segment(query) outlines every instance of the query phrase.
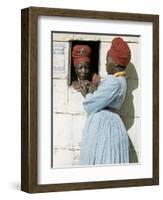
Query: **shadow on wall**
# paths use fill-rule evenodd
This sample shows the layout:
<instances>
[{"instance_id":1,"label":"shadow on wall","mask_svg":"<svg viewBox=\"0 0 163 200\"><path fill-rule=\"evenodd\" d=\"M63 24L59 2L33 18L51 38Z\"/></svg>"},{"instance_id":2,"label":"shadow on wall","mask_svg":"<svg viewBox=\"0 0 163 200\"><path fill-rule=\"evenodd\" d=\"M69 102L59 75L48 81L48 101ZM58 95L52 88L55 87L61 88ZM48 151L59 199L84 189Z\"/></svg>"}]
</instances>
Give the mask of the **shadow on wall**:
<instances>
[{"instance_id":1,"label":"shadow on wall","mask_svg":"<svg viewBox=\"0 0 163 200\"><path fill-rule=\"evenodd\" d=\"M120 110L120 114L123 121L126 129L127 131L131 128L134 123L135 119L135 112L133 100L134 100L133 91L137 89L138 87L138 75L136 71L135 66L131 63L127 66L126 70L127 76L128 74L127 83L127 92L126 97L121 109ZM138 161L138 157L134 146L130 138L129 139L129 157L130 163L137 163Z\"/></svg>"}]
</instances>

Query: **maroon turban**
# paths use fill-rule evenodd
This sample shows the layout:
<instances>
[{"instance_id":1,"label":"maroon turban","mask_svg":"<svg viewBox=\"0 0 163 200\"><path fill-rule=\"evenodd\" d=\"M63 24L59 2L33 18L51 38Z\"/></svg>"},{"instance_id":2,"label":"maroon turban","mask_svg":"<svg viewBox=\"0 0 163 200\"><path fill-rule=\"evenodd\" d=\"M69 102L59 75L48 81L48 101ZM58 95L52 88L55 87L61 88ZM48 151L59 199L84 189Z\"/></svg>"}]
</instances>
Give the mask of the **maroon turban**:
<instances>
[{"instance_id":1,"label":"maroon turban","mask_svg":"<svg viewBox=\"0 0 163 200\"><path fill-rule=\"evenodd\" d=\"M109 49L107 53L107 57L109 57L117 64L123 66L127 66L129 64L131 57L131 52L129 47L127 43L128 42L125 42L122 38L118 37L117 37L113 39L112 42L111 48Z\"/></svg>"},{"instance_id":2,"label":"maroon turban","mask_svg":"<svg viewBox=\"0 0 163 200\"><path fill-rule=\"evenodd\" d=\"M72 56L74 65L79 64L80 61L85 61L90 62L91 52L91 48L87 45L76 45L73 47Z\"/></svg>"}]
</instances>

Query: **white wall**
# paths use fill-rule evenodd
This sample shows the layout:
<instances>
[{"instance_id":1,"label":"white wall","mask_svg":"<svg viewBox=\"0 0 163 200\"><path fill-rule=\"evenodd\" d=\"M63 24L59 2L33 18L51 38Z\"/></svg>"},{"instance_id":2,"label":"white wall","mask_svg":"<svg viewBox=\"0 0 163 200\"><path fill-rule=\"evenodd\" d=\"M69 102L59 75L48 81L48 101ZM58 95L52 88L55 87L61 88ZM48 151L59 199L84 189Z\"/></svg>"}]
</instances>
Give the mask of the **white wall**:
<instances>
[{"instance_id":1,"label":"white wall","mask_svg":"<svg viewBox=\"0 0 163 200\"><path fill-rule=\"evenodd\" d=\"M23 0L11 1L7 0L5 1L1 1L0 14L0 21L1 25L0 36L0 51L1 55L0 74L0 90L1 94L0 103L0 127L1 131L0 148L0 199L18 199L16 200L25 199L57 199L55 200L64 199L68 200L71 199L106 199L112 199L116 200L124 198L126 200L132 199L134 200L146 198L151 199L162 199L163 191L162 179L163 177L161 172L160 182L161 186L156 186L133 188L112 189L83 191L77 192L66 192L43 194L29 195L20 191L20 9L29 6L37 6L56 7L80 9L100 10L125 12L152 13L160 14L160 21L163 16L163 6L160 5L161 0L143 0L139 1L123 0L96 0L92 1L54 0L53 1L47 0L37 0L33 1ZM160 75L162 72L162 48L160 48ZM160 117L160 138L162 141L162 134L163 128ZM163 33L162 28L162 24L160 24L160 40L161 42ZM161 155L160 168L163 168L163 160ZM160 144L160 153L163 154L163 148ZM162 93L160 95L160 102L163 102ZM160 85L163 84L163 80L161 77L160 81ZM162 105L160 105L160 109L162 110Z\"/></svg>"}]
</instances>

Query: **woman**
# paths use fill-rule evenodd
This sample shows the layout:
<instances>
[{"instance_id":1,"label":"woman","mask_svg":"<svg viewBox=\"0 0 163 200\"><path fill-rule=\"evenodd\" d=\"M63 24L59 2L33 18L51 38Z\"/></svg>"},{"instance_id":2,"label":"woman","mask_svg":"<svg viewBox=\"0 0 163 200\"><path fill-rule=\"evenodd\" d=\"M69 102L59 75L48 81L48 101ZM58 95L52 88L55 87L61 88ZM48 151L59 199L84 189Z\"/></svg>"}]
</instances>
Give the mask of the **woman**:
<instances>
[{"instance_id":1,"label":"woman","mask_svg":"<svg viewBox=\"0 0 163 200\"><path fill-rule=\"evenodd\" d=\"M73 64L75 71L75 72L77 76L77 80L72 82L72 86L78 91L82 93L83 97L84 96L90 91L90 86L92 85L90 81L91 77L91 71L90 67L91 59L91 48L87 45L76 45L73 47L72 56ZM85 88L85 90L80 91L80 88ZM93 87L91 87L91 91L93 91ZM95 74L94 75L95 77Z\"/></svg>"},{"instance_id":2,"label":"woman","mask_svg":"<svg viewBox=\"0 0 163 200\"><path fill-rule=\"evenodd\" d=\"M83 131L83 135L81 144L80 159L80 164L83 165L110 164L123 163L129 163L129 145L127 132L121 119L117 112L120 108L124 101L126 93L126 80L127 76L125 70L126 67L130 61L131 57L131 53L128 45L122 38L118 37L112 41L112 45L107 54L107 58L106 69L108 74L100 84L96 91L87 94L83 103L85 111L87 112L87 119ZM84 91L86 89L82 88L80 89Z\"/></svg>"}]
</instances>

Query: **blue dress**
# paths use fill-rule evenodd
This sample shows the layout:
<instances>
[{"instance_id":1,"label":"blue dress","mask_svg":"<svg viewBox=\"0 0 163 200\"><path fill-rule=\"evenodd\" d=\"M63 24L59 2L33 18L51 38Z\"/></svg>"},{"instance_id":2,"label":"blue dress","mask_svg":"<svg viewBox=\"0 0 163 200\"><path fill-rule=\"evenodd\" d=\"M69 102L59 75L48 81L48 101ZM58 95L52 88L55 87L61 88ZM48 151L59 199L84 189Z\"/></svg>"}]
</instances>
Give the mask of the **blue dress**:
<instances>
[{"instance_id":1,"label":"blue dress","mask_svg":"<svg viewBox=\"0 0 163 200\"><path fill-rule=\"evenodd\" d=\"M112 112L105 109L106 107L113 108L119 110L125 98L127 85L126 82L126 77L117 77L113 75L107 75L104 79L100 84L97 90L92 94L87 94L85 99L83 103L84 108L87 113L87 117L83 131L80 153L80 165L110 164L129 163L129 146L128 135L124 125L120 117L117 113Z\"/></svg>"}]
</instances>

